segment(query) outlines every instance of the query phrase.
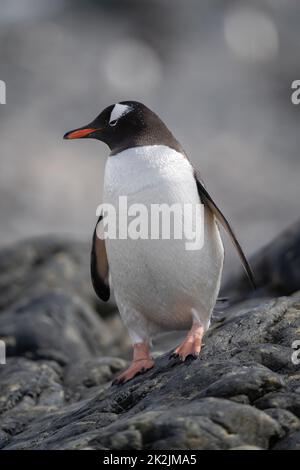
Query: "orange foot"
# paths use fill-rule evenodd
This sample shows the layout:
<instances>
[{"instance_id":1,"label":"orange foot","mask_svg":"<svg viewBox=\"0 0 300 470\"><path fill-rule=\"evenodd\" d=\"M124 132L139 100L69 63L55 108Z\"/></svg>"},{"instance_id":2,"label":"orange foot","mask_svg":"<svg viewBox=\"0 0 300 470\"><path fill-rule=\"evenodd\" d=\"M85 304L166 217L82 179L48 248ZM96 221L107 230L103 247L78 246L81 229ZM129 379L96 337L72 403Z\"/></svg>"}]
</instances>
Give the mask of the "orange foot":
<instances>
[{"instance_id":1,"label":"orange foot","mask_svg":"<svg viewBox=\"0 0 300 470\"><path fill-rule=\"evenodd\" d=\"M179 358L183 362L189 359L196 359L199 355L201 350L203 334L204 334L204 330L203 326L198 324L194 324L188 334L186 338L174 351L169 358Z\"/></svg>"},{"instance_id":2,"label":"orange foot","mask_svg":"<svg viewBox=\"0 0 300 470\"><path fill-rule=\"evenodd\" d=\"M132 362L128 369L127 369L115 379L112 383L112 385L120 385L132 379L136 376L145 372L150 369L154 367L154 362L150 355L149 346L147 343L136 343L133 347L134 353Z\"/></svg>"},{"instance_id":3,"label":"orange foot","mask_svg":"<svg viewBox=\"0 0 300 470\"><path fill-rule=\"evenodd\" d=\"M132 379L136 376L145 372L150 369L154 367L154 361L151 359L144 359L146 360L133 361L129 368L127 369L115 379L112 383L112 385L120 385Z\"/></svg>"}]
</instances>

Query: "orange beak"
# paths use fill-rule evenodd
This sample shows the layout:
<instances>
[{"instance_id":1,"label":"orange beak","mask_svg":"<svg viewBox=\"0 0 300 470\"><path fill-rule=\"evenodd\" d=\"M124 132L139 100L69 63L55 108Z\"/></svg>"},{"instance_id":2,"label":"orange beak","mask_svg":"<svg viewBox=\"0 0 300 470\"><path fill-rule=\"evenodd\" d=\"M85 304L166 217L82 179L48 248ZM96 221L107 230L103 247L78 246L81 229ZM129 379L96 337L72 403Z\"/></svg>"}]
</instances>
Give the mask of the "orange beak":
<instances>
[{"instance_id":1,"label":"orange beak","mask_svg":"<svg viewBox=\"0 0 300 470\"><path fill-rule=\"evenodd\" d=\"M93 132L102 130L101 128L97 129L93 128L80 128L82 129L78 129L71 131L67 132L64 136L64 139L74 139L83 138L88 136Z\"/></svg>"}]
</instances>

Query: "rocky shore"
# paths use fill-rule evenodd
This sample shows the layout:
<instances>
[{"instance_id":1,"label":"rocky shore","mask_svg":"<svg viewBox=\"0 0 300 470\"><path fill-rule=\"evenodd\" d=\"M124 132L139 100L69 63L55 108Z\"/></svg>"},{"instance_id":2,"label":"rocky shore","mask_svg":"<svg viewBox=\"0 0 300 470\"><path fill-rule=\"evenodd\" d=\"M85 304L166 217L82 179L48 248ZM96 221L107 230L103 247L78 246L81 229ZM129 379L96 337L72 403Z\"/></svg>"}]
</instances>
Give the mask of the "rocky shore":
<instances>
[{"instance_id":1,"label":"rocky shore","mask_svg":"<svg viewBox=\"0 0 300 470\"><path fill-rule=\"evenodd\" d=\"M111 379L125 367L130 356L129 340L113 303L105 304L97 300L91 288L89 277L89 246L83 243L52 237L27 240L0 251L0 337L6 344L7 363L0 366L0 449L6 449L296 449L300 449L300 369L292 343L300 339L300 279L300 225L296 225L252 258L259 288L255 295L249 291L242 277L233 277L222 292L231 297L231 306L215 314L212 326L205 338L205 344L200 359L188 364L180 364L169 356L168 351L162 352L162 344L171 347L173 337L158 343L156 368L122 386L111 386Z\"/></svg>"}]
</instances>

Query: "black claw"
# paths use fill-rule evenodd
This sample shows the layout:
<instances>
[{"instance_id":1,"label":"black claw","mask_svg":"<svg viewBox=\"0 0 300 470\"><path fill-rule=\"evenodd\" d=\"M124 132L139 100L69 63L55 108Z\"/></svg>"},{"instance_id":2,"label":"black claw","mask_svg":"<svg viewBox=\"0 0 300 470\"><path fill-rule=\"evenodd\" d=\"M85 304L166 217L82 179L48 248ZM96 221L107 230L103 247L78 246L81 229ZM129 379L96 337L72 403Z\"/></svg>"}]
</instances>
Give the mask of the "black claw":
<instances>
[{"instance_id":1,"label":"black claw","mask_svg":"<svg viewBox=\"0 0 300 470\"><path fill-rule=\"evenodd\" d=\"M121 385L124 383L124 379L117 379L117 378L113 380L111 386L118 385L116 386Z\"/></svg>"},{"instance_id":2,"label":"black claw","mask_svg":"<svg viewBox=\"0 0 300 470\"><path fill-rule=\"evenodd\" d=\"M170 354L169 359L169 360L174 359L178 359L179 355L176 353L174 352Z\"/></svg>"},{"instance_id":3,"label":"black claw","mask_svg":"<svg viewBox=\"0 0 300 470\"><path fill-rule=\"evenodd\" d=\"M185 358L184 362L191 362L197 359L199 356L195 354L190 354Z\"/></svg>"}]
</instances>

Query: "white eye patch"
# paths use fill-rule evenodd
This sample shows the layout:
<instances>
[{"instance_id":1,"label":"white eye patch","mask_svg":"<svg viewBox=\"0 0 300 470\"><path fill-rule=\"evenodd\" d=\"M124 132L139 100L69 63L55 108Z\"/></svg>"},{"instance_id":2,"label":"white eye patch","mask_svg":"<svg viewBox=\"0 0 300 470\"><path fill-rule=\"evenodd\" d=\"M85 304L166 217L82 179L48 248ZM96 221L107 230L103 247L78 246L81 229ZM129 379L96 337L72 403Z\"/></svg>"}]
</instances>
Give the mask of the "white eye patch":
<instances>
[{"instance_id":1,"label":"white eye patch","mask_svg":"<svg viewBox=\"0 0 300 470\"><path fill-rule=\"evenodd\" d=\"M117 103L112 110L110 117L109 124L111 124L118 120L120 118L131 111L132 111L133 108L130 106Z\"/></svg>"}]
</instances>

